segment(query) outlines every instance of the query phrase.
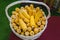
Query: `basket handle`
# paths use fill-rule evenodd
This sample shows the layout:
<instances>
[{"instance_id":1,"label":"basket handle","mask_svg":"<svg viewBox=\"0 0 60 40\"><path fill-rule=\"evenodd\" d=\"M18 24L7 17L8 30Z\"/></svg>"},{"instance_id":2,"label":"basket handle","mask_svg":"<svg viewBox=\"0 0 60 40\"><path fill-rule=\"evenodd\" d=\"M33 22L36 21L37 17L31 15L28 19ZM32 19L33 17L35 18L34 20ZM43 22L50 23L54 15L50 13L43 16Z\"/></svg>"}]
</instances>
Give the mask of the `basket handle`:
<instances>
[{"instance_id":1,"label":"basket handle","mask_svg":"<svg viewBox=\"0 0 60 40\"><path fill-rule=\"evenodd\" d=\"M14 2L8 5L5 10L6 14L7 17L9 21L11 20L10 16L8 14L8 9L14 5L21 3L33 3L42 5L46 7L48 11L49 15L48 13L47 19L51 18L50 17L50 9L46 4L42 2L30 1L18 1Z\"/></svg>"}]
</instances>

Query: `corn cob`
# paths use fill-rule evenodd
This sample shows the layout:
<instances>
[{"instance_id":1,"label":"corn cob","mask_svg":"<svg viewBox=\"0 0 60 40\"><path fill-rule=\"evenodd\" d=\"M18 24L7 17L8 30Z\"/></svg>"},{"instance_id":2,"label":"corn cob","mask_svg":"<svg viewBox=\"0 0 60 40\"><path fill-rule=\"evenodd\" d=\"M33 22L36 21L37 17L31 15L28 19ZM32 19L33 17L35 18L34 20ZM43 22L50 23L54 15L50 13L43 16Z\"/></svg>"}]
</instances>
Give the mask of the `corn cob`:
<instances>
[{"instance_id":1,"label":"corn cob","mask_svg":"<svg viewBox=\"0 0 60 40\"><path fill-rule=\"evenodd\" d=\"M39 11L38 11L35 16L35 22L36 24L41 16L42 18L42 13Z\"/></svg>"},{"instance_id":2,"label":"corn cob","mask_svg":"<svg viewBox=\"0 0 60 40\"><path fill-rule=\"evenodd\" d=\"M25 22L28 23L29 23L29 20L27 18L23 17L25 16L21 13L19 14L20 18L24 19Z\"/></svg>"},{"instance_id":3,"label":"corn cob","mask_svg":"<svg viewBox=\"0 0 60 40\"><path fill-rule=\"evenodd\" d=\"M22 19L19 19L19 23L23 31L26 31L27 30L27 26L26 25Z\"/></svg>"},{"instance_id":4,"label":"corn cob","mask_svg":"<svg viewBox=\"0 0 60 40\"><path fill-rule=\"evenodd\" d=\"M34 16L31 16L30 21L30 25L36 27L38 26L36 25L34 20Z\"/></svg>"},{"instance_id":5,"label":"corn cob","mask_svg":"<svg viewBox=\"0 0 60 40\"><path fill-rule=\"evenodd\" d=\"M26 10L22 9L21 11L24 16L28 19L30 19L30 17Z\"/></svg>"}]
</instances>

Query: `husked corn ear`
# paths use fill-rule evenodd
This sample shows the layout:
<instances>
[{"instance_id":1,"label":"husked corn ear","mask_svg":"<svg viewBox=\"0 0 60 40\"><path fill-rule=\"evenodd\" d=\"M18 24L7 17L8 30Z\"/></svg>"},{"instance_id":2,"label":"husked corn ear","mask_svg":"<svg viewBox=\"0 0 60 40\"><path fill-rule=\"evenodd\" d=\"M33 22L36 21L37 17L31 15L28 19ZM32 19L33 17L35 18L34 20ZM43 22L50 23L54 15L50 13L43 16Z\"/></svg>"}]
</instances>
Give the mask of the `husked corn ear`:
<instances>
[{"instance_id":1,"label":"husked corn ear","mask_svg":"<svg viewBox=\"0 0 60 40\"><path fill-rule=\"evenodd\" d=\"M35 24L34 28L35 26L35 28L39 26Z\"/></svg>"},{"instance_id":2,"label":"husked corn ear","mask_svg":"<svg viewBox=\"0 0 60 40\"><path fill-rule=\"evenodd\" d=\"M42 17L42 13L39 11L38 11L35 16L35 22L37 23L40 17Z\"/></svg>"},{"instance_id":3,"label":"husked corn ear","mask_svg":"<svg viewBox=\"0 0 60 40\"><path fill-rule=\"evenodd\" d=\"M42 18L39 18L40 23L42 20Z\"/></svg>"},{"instance_id":4,"label":"husked corn ear","mask_svg":"<svg viewBox=\"0 0 60 40\"><path fill-rule=\"evenodd\" d=\"M17 16L18 16L18 13L14 14Z\"/></svg>"},{"instance_id":5,"label":"husked corn ear","mask_svg":"<svg viewBox=\"0 0 60 40\"><path fill-rule=\"evenodd\" d=\"M30 4L30 8L33 9L34 9L34 5L32 4Z\"/></svg>"},{"instance_id":6,"label":"husked corn ear","mask_svg":"<svg viewBox=\"0 0 60 40\"><path fill-rule=\"evenodd\" d=\"M33 29L30 27L28 27L27 30L30 31Z\"/></svg>"},{"instance_id":7,"label":"husked corn ear","mask_svg":"<svg viewBox=\"0 0 60 40\"><path fill-rule=\"evenodd\" d=\"M24 18L24 21L27 23L29 23L29 20L26 18Z\"/></svg>"},{"instance_id":8,"label":"husked corn ear","mask_svg":"<svg viewBox=\"0 0 60 40\"><path fill-rule=\"evenodd\" d=\"M42 13L43 15L44 13L44 12L41 8L40 10Z\"/></svg>"},{"instance_id":9,"label":"husked corn ear","mask_svg":"<svg viewBox=\"0 0 60 40\"><path fill-rule=\"evenodd\" d=\"M14 28L17 32L18 27L19 26L14 26Z\"/></svg>"},{"instance_id":10,"label":"husked corn ear","mask_svg":"<svg viewBox=\"0 0 60 40\"><path fill-rule=\"evenodd\" d=\"M28 10L30 11L28 12L30 16L33 15L33 11L32 10Z\"/></svg>"},{"instance_id":11,"label":"husked corn ear","mask_svg":"<svg viewBox=\"0 0 60 40\"><path fill-rule=\"evenodd\" d=\"M30 6L26 5L25 8L26 9Z\"/></svg>"},{"instance_id":12,"label":"husked corn ear","mask_svg":"<svg viewBox=\"0 0 60 40\"><path fill-rule=\"evenodd\" d=\"M14 23L12 23L13 28L15 26L17 25Z\"/></svg>"},{"instance_id":13,"label":"husked corn ear","mask_svg":"<svg viewBox=\"0 0 60 40\"><path fill-rule=\"evenodd\" d=\"M32 15L35 16L36 12L36 10L34 8Z\"/></svg>"},{"instance_id":14,"label":"husked corn ear","mask_svg":"<svg viewBox=\"0 0 60 40\"><path fill-rule=\"evenodd\" d=\"M40 30L44 29L44 25L40 25Z\"/></svg>"},{"instance_id":15,"label":"husked corn ear","mask_svg":"<svg viewBox=\"0 0 60 40\"><path fill-rule=\"evenodd\" d=\"M11 18L14 19L16 18L16 15L12 15Z\"/></svg>"},{"instance_id":16,"label":"husked corn ear","mask_svg":"<svg viewBox=\"0 0 60 40\"><path fill-rule=\"evenodd\" d=\"M17 12L21 11L20 10L18 7L14 10Z\"/></svg>"},{"instance_id":17,"label":"husked corn ear","mask_svg":"<svg viewBox=\"0 0 60 40\"><path fill-rule=\"evenodd\" d=\"M38 33L39 29L38 31L38 28L34 28L34 32L35 34Z\"/></svg>"},{"instance_id":18,"label":"husked corn ear","mask_svg":"<svg viewBox=\"0 0 60 40\"><path fill-rule=\"evenodd\" d=\"M30 23L27 23L27 26L30 26Z\"/></svg>"},{"instance_id":19,"label":"husked corn ear","mask_svg":"<svg viewBox=\"0 0 60 40\"><path fill-rule=\"evenodd\" d=\"M36 25L41 25L41 21L40 21L36 23L38 24Z\"/></svg>"},{"instance_id":20,"label":"husked corn ear","mask_svg":"<svg viewBox=\"0 0 60 40\"><path fill-rule=\"evenodd\" d=\"M28 31L24 33L26 34L24 35L29 36L29 32Z\"/></svg>"},{"instance_id":21,"label":"husked corn ear","mask_svg":"<svg viewBox=\"0 0 60 40\"><path fill-rule=\"evenodd\" d=\"M28 12L30 9L31 8L27 5L26 4L25 8Z\"/></svg>"},{"instance_id":22,"label":"husked corn ear","mask_svg":"<svg viewBox=\"0 0 60 40\"><path fill-rule=\"evenodd\" d=\"M17 33L21 33L21 29L18 28L17 31Z\"/></svg>"},{"instance_id":23,"label":"husked corn ear","mask_svg":"<svg viewBox=\"0 0 60 40\"><path fill-rule=\"evenodd\" d=\"M26 4L25 8L30 16L32 15L32 11L30 7L27 5Z\"/></svg>"},{"instance_id":24,"label":"husked corn ear","mask_svg":"<svg viewBox=\"0 0 60 40\"><path fill-rule=\"evenodd\" d=\"M34 35L34 31L30 31L30 36L33 36Z\"/></svg>"},{"instance_id":25,"label":"husked corn ear","mask_svg":"<svg viewBox=\"0 0 60 40\"><path fill-rule=\"evenodd\" d=\"M16 15L16 11L12 11L12 15Z\"/></svg>"},{"instance_id":26,"label":"husked corn ear","mask_svg":"<svg viewBox=\"0 0 60 40\"><path fill-rule=\"evenodd\" d=\"M45 25L47 23L44 21L42 21L42 25Z\"/></svg>"},{"instance_id":27,"label":"husked corn ear","mask_svg":"<svg viewBox=\"0 0 60 40\"><path fill-rule=\"evenodd\" d=\"M34 16L31 16L30 20L30 24L31 26L35 26Z\"/></svg>"},{"instance_id":28,"label":"husked corn ear","mask_svg":"<svg viewBox=\"0 0 60 40\"><path fill-rule=\"evenodd\" d=\"M37 23L39 19L38 13L36 13L35 18L35 23Z\"/></svg>"},{"instance_id":29,"label":"husked corn ear","mask_svg":"<svg viewBox=\"0 0 60 40\"><path fill-rule=\"evenodd\" d=\"M21 7L21 9L26 9L23 7Z\"/></svg>"},{"instance_id":30,"label":"husked corn ear","mask_svg":"<svg viewBox=\"0 0 60 40\"><path fill-rule=\"evenodd\" d=\"M24 32L21 32L21 35L24 35Z\"/></svg>"},{"instance_id":31,"label":"husked corn ear","mask_svg":"<svg viewBox=\"0 0 60 40\"><path fill-rule=\"evenodd\" d=\"M47 19L45 17L41 17L43 18L41 19L45 21Z\"/></svg>"},{"instance_id":32,"label":"husked corn ear","mask_svg":"<svg viewBox=\"0 0 60 40\"><path fill-rule=\"evenodd\" d=\"M18 28L21 29L20 25Z\"/></svg>"},{"instance_id":33,"label":"husked corn ear","mask_svg":"<svg viewBox=\"0 0 60 40\"><path fill-rule=\"evenodd\" d=\"M16 25L18 23L19 19L17 17L15 20Z\"/></svg>"},{"instance_id":34,"label":"husked corn ear","mask_svg":"<svg viewBox=\"0 0 60 40\"><path fill-rule=\"evenodd\" d=\"M11 19L11 23L14 23L15 21L15 19Z\"/></svg>"},{"instance_id":35,"label":"husked corn ear","mask_svg":"<svg viewBox=\"0 0 60 40\"><path fill-rule=\"evenodd\" d=\"M19 12L19 17L23 19L25 18L23 14Z\"/></svg>"},{"instance_id":36,"label":"husked corn ear","mask_svg":"<svg viewBox=\"0 0 60 40\"><path fill-rule=\"evenodd\" d=\"M29 23L29 19L25 18L23 14L21 12L19 16L19 17L23 19L25 19L23 20L27 23Z\"/></svg>"},{"instance_id":37,"label":"husked corn ear","mask_svg":"<svg viewBox=\"0 0 60 40\"><path fill-rule=\"evenodd\" d=\"M40 8L38 7L36 7L36 12L40 10Z\"/></svg>"},{"instance_id":38,"label":"husked corn ear","mask_svg":"<svg viewBox=\"0 0 60 40\"><path fill-rule=\"evenodd\" d=\"M26 25L22 19L19 19L19 23L23 31L26 31L27 30L27 26Z\"/></svg>"},{"instance_id":39,"label":"husked corn ear","mask_svg":"<svg viewBox=\"0 0 60 40\"><path fill-rule=\"evenodd\" d=\"M27 18L30 19L30 17L26 10L21 10L22 14Z\"/></svg>"}]
</instances>

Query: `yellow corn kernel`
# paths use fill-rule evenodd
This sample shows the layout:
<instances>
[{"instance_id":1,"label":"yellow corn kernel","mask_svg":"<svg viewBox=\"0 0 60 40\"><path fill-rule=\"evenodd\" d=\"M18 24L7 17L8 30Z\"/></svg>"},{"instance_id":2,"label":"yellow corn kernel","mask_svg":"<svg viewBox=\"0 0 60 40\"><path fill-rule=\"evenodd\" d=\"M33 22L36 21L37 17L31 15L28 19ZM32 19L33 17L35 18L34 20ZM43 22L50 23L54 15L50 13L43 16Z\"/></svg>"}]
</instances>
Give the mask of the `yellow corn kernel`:
<instances>
[{"instance_id":1,"label":"yellow corn kernel","mask_svg":"<svg viewBox=\"0 0 60 40\"><path fill-rule=\"evenodd\" d=\"M37 23L40 17L42 17L42 13L41 12L37 12L35 16L35 22Z\"/></svg>"},{"instance_id":2,"label":"yellow corn kernel","mask_svg":"<svg viewBox=\"0 0 60 40\"><path fill-rule=\"evenodd\" d=\"M22 19L19 19L19 23L23 31L26 31L27 30L27 26L26 25Z\"/></svg>"},{"instance_id":3,"label":"yellow corn kernel","mask_svg":"<svg viewBox=\"0 0 60 40\"><path fill-rule=\"evenodd\" d=\"M21 29L18 28L17 31L17 33L21 33Z\"/></svg>"},{"instance_id":4,"label":"yellow corn kernel","mask_svg":"<svg viewBox=\"0 0 60 40\"><path fill-rule=\"evenodd\" d=\"M30 17L26 10L21 10L22 14L28 19L30 19Z\"/></svg>"},{"instance_id":5,"label":"yellow corn kernel","mask_svg":"<svg viewBox=\"0 0 60 40\"><path fill-rule=\"evenodd\" d=\"M30 36L33 36L34 34L34 32L32 31L30 31Z\"/></svg>"},{"instance_id":6,"label":"yellow corn kernel","mask_svg":"<svg viewBox=\"0 0 60 40\"><path fill-rule=\"evenodd\" d=\"M34 33L37 34L39 30L37 29L39 28L34 28Z\"/></svg>"},{"instance_id":7,"label":"yellow corn kernel","mask_svg":"<svg viewBox=\"0 0 60 40\"><path fill-rule=\"evenodd\" d=\"M30 31L33 29L30 27L28 27L27 30Z\"/></svg>"},{"instance_id":8,"label":"yellow corn kernel","mask_svg":"<svg viewBox=\"0 0 60 40\"><path fill-rule=\"evenodd\" d=\"M30 24L31 26L35 26L34 16L31 16L30 20Z\"/></svg>"},{"instance_id":9,"label":"yellow corn kernel","mask_svg":"<svg viewBox=\"0 0 60 40\"><path fill-rule=\"evenodd\" d=\"M28 31L24 33L26 34L24 35L29 36L29 32Z\"/></svg>"},{"instance_id":10,"label":"yellow corn kernel","mask_svg":"<svg viewBox=\"0 0 60 40\"><path fill-rule=\"evenodd\" d=\"M46 23L46 21L42 21L42 25L45 25Z\"/></svg>"},{"instance_id":11,"label":"yellow corn kernel","mask_svg":"<svg viewBox=\"0 0 60 40\"><path fill-rule=\"evenodd\" d=\"M16 8L15 11L18 12L21 10L18 8Z\"/></svg>"}]
</instances>

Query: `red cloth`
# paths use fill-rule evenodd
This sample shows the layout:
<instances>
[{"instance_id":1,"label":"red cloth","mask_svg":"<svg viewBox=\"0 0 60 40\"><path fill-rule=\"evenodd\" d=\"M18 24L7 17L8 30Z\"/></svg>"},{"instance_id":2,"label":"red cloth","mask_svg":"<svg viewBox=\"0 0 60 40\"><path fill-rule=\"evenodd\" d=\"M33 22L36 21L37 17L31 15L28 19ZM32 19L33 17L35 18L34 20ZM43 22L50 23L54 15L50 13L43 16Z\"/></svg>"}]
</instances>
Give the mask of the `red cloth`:
<instances>
[{"instance_id":1,"label":"red cloth","mask_svg":"<svg viewBox=\"0 0 60 40\"><path fill-rule=\"evenodd\" d=\"M48 21L48 25L46 29L41 36L42 37L40 37L36 40L60 40L60 16L53 16L51 17L50 17ZM14 36L16 35L11 32L9 40L22 40L20 39L16 36Z\"/></svg>"}]
</instances>

